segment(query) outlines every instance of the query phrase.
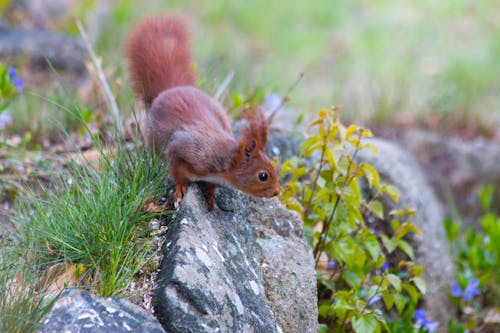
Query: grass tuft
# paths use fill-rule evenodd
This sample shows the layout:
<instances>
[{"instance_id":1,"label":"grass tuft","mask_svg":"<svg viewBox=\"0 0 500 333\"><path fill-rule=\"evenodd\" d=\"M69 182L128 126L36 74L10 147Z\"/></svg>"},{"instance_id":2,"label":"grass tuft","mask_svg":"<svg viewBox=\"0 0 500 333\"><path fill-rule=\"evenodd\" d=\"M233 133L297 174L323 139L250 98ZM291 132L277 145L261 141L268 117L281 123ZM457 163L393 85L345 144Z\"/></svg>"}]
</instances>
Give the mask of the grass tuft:
<instances>
[{"instance_id":1,"label":"grass tuft","mask_svg":"<svg viewBox=\"0 0 500 333\"><path fill-rule=\"evenodd\" d=\"M147 261L151 253L152 238L148 236L147 224L156 214L140 210L147 201L161 194L167 174L163 165L158 158L151 156L145 147L137 144L132 151L127 149L123 141L111 154L101 150L100 168L96 169L87 165L83 166L73 163L69 166L69 174L60 176L53 184L53 190L47 193L41 198L32 193L24 200L19 201L19 220L21 228L21 242L24 247L31 243L33 253L38 254L32 259L37 263L43 265L52 265L62 262L74 263L77 267L77 278L89 285L101 296L120 295L125 291L131 281Z\"/></svg>"}]
</instances>

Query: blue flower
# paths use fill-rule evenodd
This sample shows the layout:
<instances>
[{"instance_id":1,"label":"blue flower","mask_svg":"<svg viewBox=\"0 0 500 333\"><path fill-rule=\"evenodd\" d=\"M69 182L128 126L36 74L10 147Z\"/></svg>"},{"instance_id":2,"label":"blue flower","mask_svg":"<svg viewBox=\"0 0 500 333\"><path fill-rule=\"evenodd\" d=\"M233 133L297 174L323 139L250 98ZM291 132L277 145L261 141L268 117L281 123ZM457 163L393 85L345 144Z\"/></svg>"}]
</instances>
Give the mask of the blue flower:
<instances>
[{"instance_id":1,"label":"blue flower","mask_svg":"<svg viewBox=\"0 0 500 333\"><path fill-rule=\"evenodd\" d=\"M436 322L432 322L427 319L425 310L420 309L415 311L413 316L416 321L416 324L421 327L425 329L430 333L431 333L435 332L438 328L440 323Z\"/></svg>"},{"instance_id":2,"label":"blue flower","mask_svg":"<svg viewBox=\"0 0 500 333\"><path fill-rule=\"evenodd\" d=\"M336 261L330 260L327 265L327 269L331 269L335 268L336 265L335 262Z\"/></svg>"},{"instance_id":3,"label":"blue flower","mask_svg":"<svg viewBox=\"0 0 500 333\"><path fill-rule=\"evenodd\" d=\"M389 267L389 265L387 261L385 261L380 268L383 272L384 271L388 269Z\"/></svg>"},{"instance_id":4,"label":"blue flower","mask_svg":"<svg viewBox=\"0 0 500 333\"><path fill-rule=\"evenodd\" d=\"M377 303L382 299L381 295L377 294L373 296L368 302L368 306L369 306L373 305Z\"/></svg>"},{"instance_id":5,"label":"blue flower","mask_svg":"<svg viewBox=\"0 0 500 333\"><path fill-rule=\"evenodd\" d=\"M464 291L462 289L456 280L453 283L451 287L451 292L452 296L457 297L463 297L466 302L467 302L471 301L474 297L480 295L481 292L479 288L479 280L475 278L471 278L473 279L470 279Z\"/></svg>"},{"instance_id":6,"label":"blue flower","mask_svg":"<svg viewBox=\"0 0 500 333\"><path fill-rule=\"evenodd\" d=\"M19 92L23 92L24 82L17 76L17 72L15 68L11 67L8 68L8 73L10 77L10 80Z\"/></svg>"},{"instance_id":7,"label":"blue flower","mask_svg":"<svg viewBox=\"0 0 500 333\"><path fill-rule=\"evenodd\" d=\"M453 297L457 297L457 298L462 296L463 294L463 292L457 280L455 280L452 284L451 289L451 293Z\"/></svg>"},{"instance_id":8,"label":"blue flower","mask_svg":"<svg viewBox=\"0 0 500 333\"><path fill-rule=\"evenodd\" d=\"M476 296L480 295L479 282L479 280L475 278L472 278L469 282L464 292L464 299L467 303L468 302L474 298Z\"/></svg>"}]
</instances>

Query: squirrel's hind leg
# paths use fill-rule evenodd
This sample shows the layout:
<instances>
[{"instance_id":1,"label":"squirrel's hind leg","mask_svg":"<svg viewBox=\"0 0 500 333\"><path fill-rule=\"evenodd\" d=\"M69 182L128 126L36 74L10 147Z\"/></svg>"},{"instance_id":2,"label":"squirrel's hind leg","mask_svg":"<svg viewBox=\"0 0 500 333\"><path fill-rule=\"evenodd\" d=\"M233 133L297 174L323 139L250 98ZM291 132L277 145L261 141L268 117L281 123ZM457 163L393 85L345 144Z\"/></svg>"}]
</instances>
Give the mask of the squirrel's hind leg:
<instances>
[{"instance_id":1,"label":"squirrel's hind leg","mask_svg":"<svg viewBox=\"0 0 500 333\"><path fill-rule=\"evenodd\" d=\"M188 171L188 165L179 158L173 158L170 163L170 172L175 184L174 201L174 205L175 209L178 209L185 193L187 190L190 175Z\"/></svg>"}]
</instances>

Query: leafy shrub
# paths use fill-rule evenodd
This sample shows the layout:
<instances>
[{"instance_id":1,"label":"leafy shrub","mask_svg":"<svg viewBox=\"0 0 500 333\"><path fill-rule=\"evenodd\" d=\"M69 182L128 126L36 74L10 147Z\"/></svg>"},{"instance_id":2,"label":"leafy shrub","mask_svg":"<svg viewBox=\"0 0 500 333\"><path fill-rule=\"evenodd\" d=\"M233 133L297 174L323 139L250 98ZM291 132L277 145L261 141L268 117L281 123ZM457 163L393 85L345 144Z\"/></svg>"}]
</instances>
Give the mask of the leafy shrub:
<instances>
[{"instance_id":1,"label":"leafy shrub","mask_svg":"<svg viewBox=\"0 0 500 333\"><path fill-rule=\"evenodd\" d=\"M453 283L450 292L450 297L459 310L459 321L449 323L449 331L460 333L478 327L484 323L488 308L498 308L500 304L500 245L500 217L491 212L494 190L492 186L487 186L481 192L479 198L481 206L485 212L479 219L479 231L470 226L464 230L459 223L448 219L444 224L454 260L457 268L456 279Z\"/></svg>"},{"instance_id":2,"label":"leafy shrub","mask_svg":"<svg viewBox=\"0 0 500 333\"><path fill-rule=\"evenodd\" d=\"M410 332L415 328L431 331L435 330L437 324L429 322L425 317L425 312L415 312L419 299L426 290L421 275L424 269L414 263L414 250L405 238L411 232L418 233L416 226L407 220L414 213L408 209L391 211L387 215L379 198L386 196L398 201L399 190L393 186L381 183L378 173L372 165L355 161L359 150L367 149L377 153L376 147L370 143L365 143L363 139L372 135L369 130L353 125L345 128L339 120L336 106L329 110L324 109L319 112L318 119L311 123L310 128L317 130L304 141L300 148L301 156L287 161L282 165L282 176L289 179L286 183L283 198L288 208L298 212L303 218L306 236L313 250L318 278L319 310L322 331L339 332L349 331L360 332L401 331ZM390 219L389 232L376 231L376 223L366 222L369 215L381 220ZM398 251L404 259L393 263L388 257Z\"/></svg>"}]
</instances>

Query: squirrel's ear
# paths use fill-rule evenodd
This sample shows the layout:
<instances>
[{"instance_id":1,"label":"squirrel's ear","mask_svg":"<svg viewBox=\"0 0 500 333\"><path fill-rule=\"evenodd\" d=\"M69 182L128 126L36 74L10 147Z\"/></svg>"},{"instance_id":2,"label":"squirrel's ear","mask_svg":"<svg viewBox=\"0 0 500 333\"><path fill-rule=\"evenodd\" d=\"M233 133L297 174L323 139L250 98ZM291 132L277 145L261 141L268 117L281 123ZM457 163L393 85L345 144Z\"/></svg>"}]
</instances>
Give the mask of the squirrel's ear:
<instances>
[{"instance_id":1,"label":"squirrel's ear","mask_svg":"<svg viewBox=\"0 0 500 333\"><path fill-rule=\"evenodd\" d=\"M239 143L240 153L246 157L247 158L254 156L258 153L257 140L254 138L246 138L244 137L240 139Z\"/></svg>"}]
</instances>

